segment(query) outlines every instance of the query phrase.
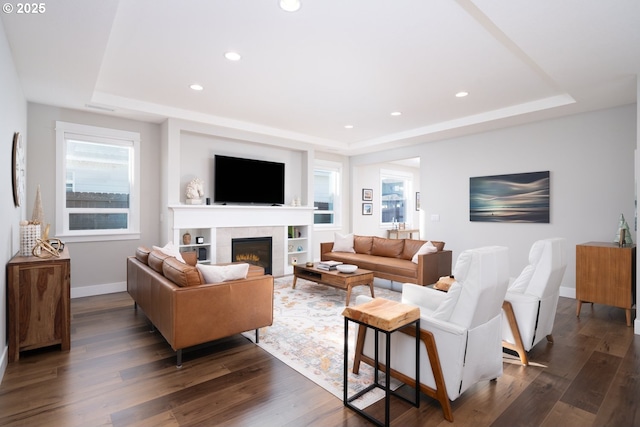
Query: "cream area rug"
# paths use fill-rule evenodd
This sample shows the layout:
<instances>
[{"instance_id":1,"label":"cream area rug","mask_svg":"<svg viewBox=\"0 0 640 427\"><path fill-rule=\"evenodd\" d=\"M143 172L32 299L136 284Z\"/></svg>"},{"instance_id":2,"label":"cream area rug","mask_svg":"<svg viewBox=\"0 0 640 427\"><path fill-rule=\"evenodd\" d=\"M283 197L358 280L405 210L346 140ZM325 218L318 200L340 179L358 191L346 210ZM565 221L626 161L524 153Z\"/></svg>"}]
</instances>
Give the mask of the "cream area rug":
<instances>
[{"instance_id":1,"label":"cream area rug","mask_svg":"<svg viewBox=\"0 0 640 427\"><path fill-rule=\"evenodd\" d=\"M292 289L293 275L275 279L274 288L274 320L272 326L260 329L259 346L294 369L342 400L344 379L344 319L342 315L346 300L346 291L333 288L302 279L297 280L296 289ZM371 384L373 377L373 368L363 363L358 375L352 374L353 358L357 324L349 322L349 383L348 395L351 396ZM366 407L383 397L383 390L377 389L368 393L353 403L360 408ZM399 301L401 293L383 288L374 288L375 296ZM357 295L370 295L369 287L360 286L353 288L350 305L354 305ZM253 330L244 334L253 341L256 337ZM392 378L392 388L400 385ZM380 374L380 380L383 384L384 375Z\"/></svg>"}]
</instances>

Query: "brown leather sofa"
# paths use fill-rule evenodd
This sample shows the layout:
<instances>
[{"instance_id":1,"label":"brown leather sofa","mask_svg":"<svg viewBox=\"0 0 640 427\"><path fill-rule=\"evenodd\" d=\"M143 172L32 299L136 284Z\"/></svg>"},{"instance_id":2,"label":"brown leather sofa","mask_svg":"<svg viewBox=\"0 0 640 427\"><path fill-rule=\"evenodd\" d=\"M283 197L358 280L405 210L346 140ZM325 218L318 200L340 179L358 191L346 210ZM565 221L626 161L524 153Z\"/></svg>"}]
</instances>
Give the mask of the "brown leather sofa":
<instances>
[{"instance_id":1,"label":"brown leather sofa","mask_svg":"<svg viewBox=\"0 0 640 427\"><path fill-rule=\"evenodd\" d=\"M321 260L333 260L356 265L360 268L373 271L375 277L401 282L413 283L421 285L435 284L441 276L451 276L452 262L452 252L444 249L445 242L431 241L437 248L437 252L417 256L417 263L412 262L412 258L426 241L422 240L402 239L390 239L374 236L355 236L354 238L354 247L355 253L345 252L332 252L334 242L325 242L320 244L321 254Z\"/></svg>"},{"instance_id":2,"label":"brown leather sofa","mask_svg":"<svg viewBox=\"0 0 640 427\"><path fill-rule=\"evenodd\" d=\"M243 332L255 329L257 343L259 338L258 329L273 324L273 312L274 278L270 275L265 275L263 268L251 265L246 279L228 281L220 283L205 283L202 275L196 267L197 257L195 252L183 252L182 256L186 264L157 250L150 251L140 246L135 255L127 258L127 291L133 299L136 307L140 307L155 328L160 332L176 353L178 368L182 363L182 350L186 348Z\"/></svg>"}]
</instances>

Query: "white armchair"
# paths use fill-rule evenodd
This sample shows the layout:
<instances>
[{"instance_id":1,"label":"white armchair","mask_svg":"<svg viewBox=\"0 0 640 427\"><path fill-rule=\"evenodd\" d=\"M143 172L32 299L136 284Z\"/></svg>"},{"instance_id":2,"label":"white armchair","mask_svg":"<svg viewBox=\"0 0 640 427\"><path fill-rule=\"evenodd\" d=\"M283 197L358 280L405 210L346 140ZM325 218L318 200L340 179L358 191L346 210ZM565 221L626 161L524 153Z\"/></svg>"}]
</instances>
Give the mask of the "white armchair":
<instances>
[{"instance_id":1,"label":"white armchair","mask_svg":"<svg viewBox=\"0 0 640 427\"><path fill-rule=\"evenodd\" d=\"M459 256L453 272L456 280L447 293L427 287L411 284L403 284L402 303L420 306L421 338L425 346L420 348L420 388L423 393L439 401L442 407L445 419L454 421L450 403L478 381L495 379L502 375L503 366L501 338L501 310L508 284L508 251L506 247L493 246L464 251ZM415 386L415 328L404 328L401 333L391 334L391 374L406 384ZM359 326L353 372L358 373L361 361L374 366L374 344L373 331L363 326ZM381 365L386 363L383 350L386 344L385 336L379 338ZM359 305L371 299L365 296L359 296L356 301Z\"/></svg>"},{"instance_id":2,"label":"white armchair","mask_svg":"<svg viewBox=\"0 0 640 427\"><path fill-rule=\"evenodd\" d=\"M566 241L562 238L552 238L536 241L532 246L529 253L529 263L515 280L512 280L507 291L503 308L503 347L513 350L518 354L523 365L528 365L528 359L527 352L545 337L549 342L553 342L552 332L559 295L559 289L566 267Z\"/></svg>"}]
</instances>

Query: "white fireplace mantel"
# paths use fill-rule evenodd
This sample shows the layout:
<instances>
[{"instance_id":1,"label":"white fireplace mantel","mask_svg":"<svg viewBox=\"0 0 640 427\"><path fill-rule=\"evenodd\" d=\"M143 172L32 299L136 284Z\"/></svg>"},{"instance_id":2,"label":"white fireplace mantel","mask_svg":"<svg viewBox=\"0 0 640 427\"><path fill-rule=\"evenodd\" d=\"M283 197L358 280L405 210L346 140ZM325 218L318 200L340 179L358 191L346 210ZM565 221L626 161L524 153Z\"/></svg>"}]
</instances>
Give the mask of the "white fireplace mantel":
<instances>
[{"instance_id":1,"label":"white fireplace mantel","mask_svg":"<svg viewBox=\"0 0 640 427\"><path fill-rule=\"evenodd\" d=\"M273 273L275 276L292 273L291 261L292 257L297 258L297 253L291 253L290 247L292 242L286 243L288 238L287 230L289 226L305 229L303 241L295 243L295 248L299 245L305 246L305 253L311 248L311 231L313 224L313 213L315 208L306 206L230 205L188 205L178 204L169 206L170 222L175 241L181 236L181 230L188 229L210 229L211 262L229 262L226 258L229 242L222 242L215 236L220 235L227 235L228 233L217 232L221 229L232 229L269 227L271 230L280 229L274 241Z\"/></svg>"},{"instance_id":2,"label":"white fireplace mantel","mask_svg":"<svg viewBox=\"0 0 640 427\"><path fill-rule=\"evenodd\" d=\"M242 227L271 226L307 225L313 225L313 213L315 208L306 206L289 206L285 205L279 206L253 205L186 205L181 204L168 206L173 215L173 229L193 227L203 228Z\"/></svg>"}]
</instances>

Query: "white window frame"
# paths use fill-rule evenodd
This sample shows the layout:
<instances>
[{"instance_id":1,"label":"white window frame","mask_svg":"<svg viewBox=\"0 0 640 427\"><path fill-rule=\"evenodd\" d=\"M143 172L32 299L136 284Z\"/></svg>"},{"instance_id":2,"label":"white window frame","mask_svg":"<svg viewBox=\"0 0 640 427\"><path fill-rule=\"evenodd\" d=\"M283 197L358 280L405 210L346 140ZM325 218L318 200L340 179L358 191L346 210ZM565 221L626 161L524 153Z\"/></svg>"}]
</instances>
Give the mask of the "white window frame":
<instances>
[{"instance_id":1,"label":"white window frame","mask_svg":"<svg viewBox=\"0 0 640 427\"><path fill-rule=\"evenodd\" d=\"M413 180L413 174L408 172L393 170L382 169L380 172L380 202L377 204L380 212L380 225L384 228L392 228L392 221L387 222L383 222L383 206L382 208L383 200L383 180L387 178L401 179L405 182L404 195L406 200L405 209L405 222L409 220L410 214L412 211L414 202L410 196L412 194Z\"/></svg>"},{"instance_id":2,"label":"white window frame","mask_svg":"<svg viewBox=\"0 0 640 427\"><path fill-rule=\"evenodd\" d=\"M140 239L140 133L127 131L56 121L56 236L68 242L83 242ZM133 147L132 166L129 179L130 185L128 216L128 229L94 230L69 230L69 215L79 208L66 208L66 192L67 182L66 155L67 139L72 139L103 144ZM104 208L99 212L107 212ZM82 212L90 211L83 208Z\"/></svg>"},{"instance_id":3,"label":"white window frame","mask_svg":"<svg viewBox=\"0 0 640 427\"><path fill-rule=\"evenodd\" d=\"M342 197L341 193L342 181L342 164L338 162L334 162L325 160L314 160L314 179L315 177L316 170L328 171L336 174L334 193L335 197L333 205L333 210L322 211L318 210L314 210L314 229L318 230L341 229L342 227L342 217L341 213L342 209ZM333 223L325 224L315 224L315 214L332 213L333 215ZM315 189L314 191L314 205L315 203Z\"/></svg>"}]
</instances>

